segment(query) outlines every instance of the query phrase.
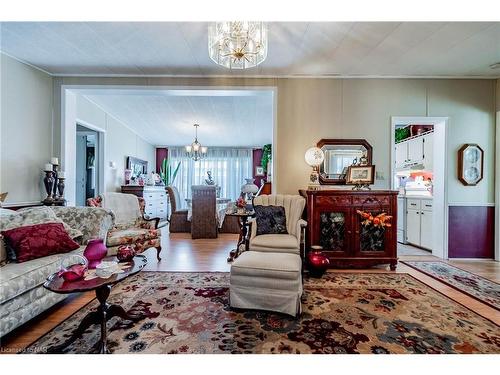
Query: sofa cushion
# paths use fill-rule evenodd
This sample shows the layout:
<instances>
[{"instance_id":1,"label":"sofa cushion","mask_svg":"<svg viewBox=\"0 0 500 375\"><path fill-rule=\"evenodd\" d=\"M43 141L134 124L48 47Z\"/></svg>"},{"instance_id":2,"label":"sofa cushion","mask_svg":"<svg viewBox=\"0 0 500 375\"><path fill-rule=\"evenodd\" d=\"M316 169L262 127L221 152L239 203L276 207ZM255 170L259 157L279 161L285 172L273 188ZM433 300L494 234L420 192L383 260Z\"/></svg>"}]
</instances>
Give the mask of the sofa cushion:
<instances>
[{"instance_id":1,"label":"sofa cushion","mask_svg":"<svg viewBox=\"0 0 500 375\"><path fill-rule=\"evenodd\" d=\"M257 235L272 234L288 234L287 230L286 221L285 209L281 206L271 206L256 205L254 207L257 229Z\"/></svg>"},{"instance_id":2,"label":"sofa cushion","mask_svg":"<svg viewBox=\"0 0 500 375\"><path fill-rule=\"evenodd\" d=\"M242 253L239 257L234 260L231 266L231 279L234 276L246 276L258 278L280 279L289 280L296 280L300 278L302 265L300 256L288 253L264 253L251 251L247 251Z\"/></svg>"},{"instance_id":3,"label":"sofa cushion","mask_svg":"<svg viewBox=\"0 0 500 375\"><path fill-rule=\"evenodd\" d=\"M72 240L66 232L62 223L47 223L20 227L1 232L7 242L16 252L16 259L19 263L58 253L65 253L79 248L79 244Z\"/></svg>"},{"instance_id":4,"label":"sofa cushion","mask_svg":"<svg viewBox=\"0 0 500 375\"><path fill-rule=\"evenodd\" d=\"M75 228L71 227L58 218L51 208L43 206L44 207L34 207L21 209L17 211L19 215L11 216L6 220L1 220L0 225L0 231L12 229L20 227L45 223L63 223L64 228L71 238L76 239L82 236L82 232Z\"/></svg>"},{"instance_id":5,"label":"sofa cushion","mask_svg":"<svg viewBox=\"0 0 500 375\"><path fill-rule=\"evenodd\" d=\"M299 249L298 241L296 237L288 234L266 234L264 235L259 235L252 238L250 245L251 248L258 247L276 249Z\"/></svg>"},{"instance_id":6,"label":"sofa cushion","mask_svg":"<svg viewBox=\"0 0 500 375\"><path fill-rule=\"evenodd\" d=\"M0 275L0 305L34 288L41 286L50 275L58 271L60 267L60 260L69 254L56 254L21 263L10 263L1 268ZM69 253L81 255L85 247L81 247Z\"/></svg>"},{"instance_id":7,"label":"sofa cushion","mask_svg":"<svg viewBox=\"0 0 500 375\"><path fill-rule=\"evenodd\" d=\"M160 235L160 229L130 228L126 229L120 230L114 230L109 233L107 239L107 246L116 246L126 244L133 244L137 242L140 242L158 238Z\"/></svg>"}]
</instances>

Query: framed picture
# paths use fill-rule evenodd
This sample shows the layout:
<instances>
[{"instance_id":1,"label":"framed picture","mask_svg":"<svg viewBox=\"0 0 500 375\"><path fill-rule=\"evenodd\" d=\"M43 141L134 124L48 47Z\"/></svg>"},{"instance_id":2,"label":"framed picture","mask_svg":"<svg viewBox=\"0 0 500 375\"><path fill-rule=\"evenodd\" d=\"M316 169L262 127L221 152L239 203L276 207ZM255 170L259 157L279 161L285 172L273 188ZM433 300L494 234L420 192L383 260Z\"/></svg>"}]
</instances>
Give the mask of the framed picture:
<instances>
[{"instance_id":1,"label":"framed picture","mask_svg":"<svg viewBox=\"0 0 500 375\"><path fill-rule=\"evenodd\" d=\"M263 176L265 175L264 170L265 169L261 166L256 166L255 169L255 176Z\"/></svg>"},{"instance_id":2,"label":"framed picture","mask_svg":"<svg viewBox=\"0 0 500 375\"><path fill-rule=\"evenodd\" d=\"M147 174L148 170L147 168L148 162L134 157L129 156L128 158L127 156L127 169L131 170L131 179L133 180L137 179L140 175L145 174Z\"/></svg>"},{"instance_id":3,"label":"framed picture","mask_svg":"<svg viewBox=\"0 0 500 375\"><path fill-rule=\"evenodd\" d=\"M347 184L356 185L368 185L374 183L375 167L374 165L369 165L365 166L349 166L347 171L346 182Z\"/></svg>"},{"instance_id":4,"label":"framed picture","mask_svg":"<svg viewBox=\"0 0 500 375\"><path fill-rule=\"evenodd\" d=\"M458 177L462 184L468 186L475 186L483 179L484 159L484 151L478 144L465 144L458 150Z\"/></svg>"}]
</instances>

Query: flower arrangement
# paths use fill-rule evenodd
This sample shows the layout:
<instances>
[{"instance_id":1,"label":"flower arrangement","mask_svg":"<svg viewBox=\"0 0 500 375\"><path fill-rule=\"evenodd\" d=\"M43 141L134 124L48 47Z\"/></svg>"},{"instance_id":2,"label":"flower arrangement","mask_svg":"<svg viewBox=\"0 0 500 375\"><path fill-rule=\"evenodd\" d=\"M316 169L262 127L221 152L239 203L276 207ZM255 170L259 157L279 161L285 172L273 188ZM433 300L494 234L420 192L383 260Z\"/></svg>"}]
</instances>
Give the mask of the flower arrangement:
<instances>
[{"instance_id":1,"label":"flower arrangement","mask_svg":"<svg viewBox=\"0 0 500 375\"><path fill-rule=\"evenodd\" d=\"M237 199L236 204L236 206L239 208L245 208L246 206L246 200L241 196Z\"/></svg>"},{"instance_id":2,"label":"flower arrangement","mask_svg":"<svg viewBox=\"0 0 500 375\"><path fill-rule=\"evenodd\" d=\"M384 228L387 227L391 227L392 225L390 222L392 216L386 214L388 213L383 212L375 216L368 212L357 210L357 213L361 216L362 220L363 218L362 225L367 226L372 225L376 227Z\"/></svg>"}]
</instances>

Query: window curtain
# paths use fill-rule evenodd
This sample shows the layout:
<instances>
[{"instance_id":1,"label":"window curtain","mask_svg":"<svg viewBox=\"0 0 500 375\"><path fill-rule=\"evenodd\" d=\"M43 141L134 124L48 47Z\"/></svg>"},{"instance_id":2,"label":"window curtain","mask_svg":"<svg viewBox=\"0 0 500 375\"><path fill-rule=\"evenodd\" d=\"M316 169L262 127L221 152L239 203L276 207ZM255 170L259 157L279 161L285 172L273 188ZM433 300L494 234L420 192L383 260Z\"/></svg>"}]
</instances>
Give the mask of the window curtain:
<instances>
[{"instance_id":1,"label":"window curtain","mask_svg":"<svg viewBox=\"0 0 500 375\"><path fill-rule=\"evenodd\" d=\"M252 158L253 154L252 149L228 148L219 148L209 147L206 157L196 162L187 156L184 147L169 147L168 149L171 166L175 168L179 162L181 163L177 176L173 184L179 191L181 195L182 207L187 207L184 198L191 198L191 185L203 185L208 176L206 171L211 171L215 184L221 187L221 192L219 196L236 200L241 192L241 187L245 182L245 178L252 178L253 174L253 162Z\"/></svg>"}]
</instances>

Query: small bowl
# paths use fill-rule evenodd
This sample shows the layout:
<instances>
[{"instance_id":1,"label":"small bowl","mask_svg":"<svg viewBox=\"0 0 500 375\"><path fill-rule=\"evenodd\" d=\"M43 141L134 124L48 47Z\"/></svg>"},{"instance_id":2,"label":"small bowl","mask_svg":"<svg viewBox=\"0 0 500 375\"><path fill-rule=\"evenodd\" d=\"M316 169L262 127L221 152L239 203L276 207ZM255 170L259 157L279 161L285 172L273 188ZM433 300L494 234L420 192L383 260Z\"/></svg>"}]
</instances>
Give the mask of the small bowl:
<instances>
[{"instance_id":1,"label":"small bowl","mask_svg":"<svg viewBox=\"0 0 500 375\"><path fill-rule=\"evenodd\" d=\"M107 278L113 275L118 269L118 263L115 261L102 261L101 263L96 266L96 275L99 277L103 278Z\"/></svg>"}]
</instances>

